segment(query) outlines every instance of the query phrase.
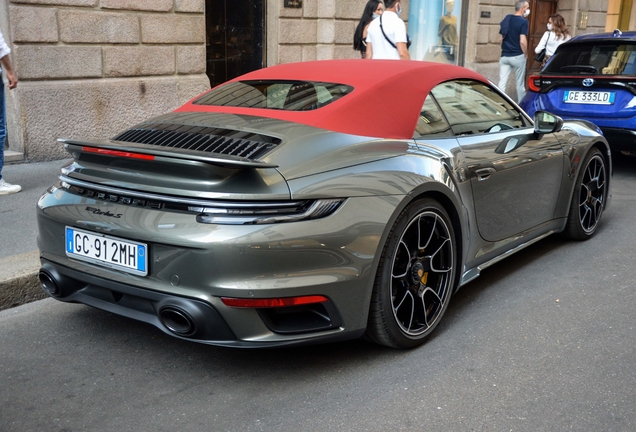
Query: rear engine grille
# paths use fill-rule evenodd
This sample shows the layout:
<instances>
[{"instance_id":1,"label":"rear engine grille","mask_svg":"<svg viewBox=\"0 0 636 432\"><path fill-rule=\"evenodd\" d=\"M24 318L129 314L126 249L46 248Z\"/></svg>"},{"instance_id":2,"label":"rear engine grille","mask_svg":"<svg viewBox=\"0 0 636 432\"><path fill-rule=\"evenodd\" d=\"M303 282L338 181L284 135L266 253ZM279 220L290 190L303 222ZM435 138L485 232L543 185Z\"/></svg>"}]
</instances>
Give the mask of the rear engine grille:
<instances>
[{"instance_id":1,"label":"rear engine grille","mask_svg":"<svg viewBox=\"0 0 636 432\"><path fill-rule=\"evenodd\" d=\"M236 156L252 160L258 159L280 144L281 140L277 138L253 133L226 129L174 124L141 124L118 135L112 140L127 142L147 144L174 148Z\"/></svg>"}]
</instances>

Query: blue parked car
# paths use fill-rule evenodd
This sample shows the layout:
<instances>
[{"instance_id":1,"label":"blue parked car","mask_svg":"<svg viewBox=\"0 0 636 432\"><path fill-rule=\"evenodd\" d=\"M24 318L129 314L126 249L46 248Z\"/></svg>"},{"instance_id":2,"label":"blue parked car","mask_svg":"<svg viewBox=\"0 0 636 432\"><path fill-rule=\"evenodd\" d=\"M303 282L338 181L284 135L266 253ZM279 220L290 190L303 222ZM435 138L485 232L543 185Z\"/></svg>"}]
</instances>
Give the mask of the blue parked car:
<instances>
[{"instance_id":1,"label":"blue parked car","mask_svg":"<svg viewBox=\"0 0 636 432\"><path fill-rule=\"evenodd\" d=\"M545 110L567 119L584 119L595 123L603 132L613 150L627 154L636 155L636 32L621 32L617 30L613 33L589 34L575 37L560 46L539 74L530 76L528 82L528 92L519 105L532 117L537 110Z\"/></svg>"}]
</instances>

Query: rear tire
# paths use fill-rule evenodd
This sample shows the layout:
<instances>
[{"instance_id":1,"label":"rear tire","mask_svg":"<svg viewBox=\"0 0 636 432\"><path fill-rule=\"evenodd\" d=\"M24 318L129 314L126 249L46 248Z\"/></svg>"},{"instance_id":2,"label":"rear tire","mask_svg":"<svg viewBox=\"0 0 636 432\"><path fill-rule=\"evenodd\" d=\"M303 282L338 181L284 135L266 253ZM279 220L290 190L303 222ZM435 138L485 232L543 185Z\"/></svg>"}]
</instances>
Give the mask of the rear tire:
<instances>
[{"instance_id":1,"label":"rear tire","mask_svg":"<svg viewBox=\"0 0 636 432\"><path fill-rule=\"evenodd\" d=\"M586 240L592 237L596 232L603 213L607 197L607 172L605 160L598 149L592 148L585 158L581 169L577 177L573 194L566 227L563 234L568 238L574 240Z\"/></svg>"},{"instance_id":2,"label":"rear tire","mask_svg":"<svg viewBox=\"0 0 636 432\"><path fill-rule=\"evenodd\" d=\"M397 348L411 348L422 344L433 331L440 321L447 308L454 288L457 268L455 236L451 220L444 208L437 201L427 198L414 202L405 208L398 217L390 232L382 253L372 295L366 339L379 344Z\"/></svg>"}]
</instances>

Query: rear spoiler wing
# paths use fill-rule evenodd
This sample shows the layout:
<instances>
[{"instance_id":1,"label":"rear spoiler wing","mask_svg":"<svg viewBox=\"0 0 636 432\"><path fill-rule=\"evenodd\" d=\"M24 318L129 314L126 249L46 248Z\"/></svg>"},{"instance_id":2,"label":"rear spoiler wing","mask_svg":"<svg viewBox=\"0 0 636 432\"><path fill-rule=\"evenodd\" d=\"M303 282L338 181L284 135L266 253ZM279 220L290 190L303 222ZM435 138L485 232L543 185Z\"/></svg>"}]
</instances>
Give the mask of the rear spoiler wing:
<instances>
[{"instance_id":1,"label":"rear spoiler wing","mask_svg":"<svg viewBox=\"0 0 636 432\"><path fill-rule=\"evenodd\" d=\"M79 140L59 138L56 140L64 145L66 150L74 157L84 153L96 154L113 157L120 157L185 165L196 165L209 164L238 169L245 168L249 169L268 168L277 168L277 165L258 160L254 160L228 155L209 156L201 152L182 149L168 150L164 147L158 147L153 145L107 140Z\"/></svg>"}]
</instances>

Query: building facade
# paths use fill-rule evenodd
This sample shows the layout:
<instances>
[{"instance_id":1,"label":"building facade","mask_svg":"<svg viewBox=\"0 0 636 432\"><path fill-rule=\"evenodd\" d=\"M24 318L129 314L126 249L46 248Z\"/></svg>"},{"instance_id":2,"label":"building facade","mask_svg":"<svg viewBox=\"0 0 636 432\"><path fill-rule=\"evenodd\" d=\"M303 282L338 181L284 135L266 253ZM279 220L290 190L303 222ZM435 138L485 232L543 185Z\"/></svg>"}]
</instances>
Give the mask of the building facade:
<instances>
[{"instance_id":1,"label":"building facade","mask_svg":"<svg viewBox=\"0 0 636 432\"><path fill-rule=\"evenodd\" d=\"M11 58L21 83L16 90L6 92L9 129L8 160L42 161L68 157L55 138L105 138L150 117L170 111L213 85L260 67L289 62L360 57L352 48L353 33L367 0L0 0L0 27L12 50ZM401 16L407 23L411 37L417 42L411 49L413 58L460 64L482 73L494 82L498 82L499 40L499 23L505 15L514 12L514 0L402 0L403 10ZM529 18L531 30L530 42L536 45L550 14L558 11L564 16L573 35L617 28L636 29L636 7L631 7L634 0L529 0L532 12Z\"/></svg>"},{"instance_id":2,"label":"building facade","mask_svg":"<svg viewBox=\"0 0 636 432\"><path fill-rule=\"evenodd\" d=\"M135 123L173 109L210 86L205 71L205 35L204 0L0 0L0 27L12 50L11 58L20 82L15 90L7 91L8 143L7 160L41 161L70 157L55 138L107 138Z\"/></svg>"}]
</instances>

